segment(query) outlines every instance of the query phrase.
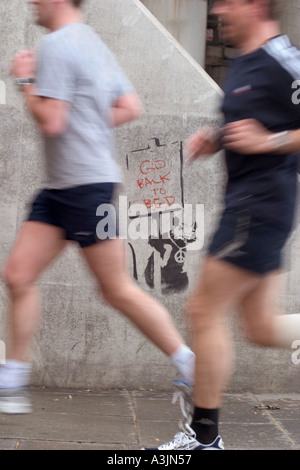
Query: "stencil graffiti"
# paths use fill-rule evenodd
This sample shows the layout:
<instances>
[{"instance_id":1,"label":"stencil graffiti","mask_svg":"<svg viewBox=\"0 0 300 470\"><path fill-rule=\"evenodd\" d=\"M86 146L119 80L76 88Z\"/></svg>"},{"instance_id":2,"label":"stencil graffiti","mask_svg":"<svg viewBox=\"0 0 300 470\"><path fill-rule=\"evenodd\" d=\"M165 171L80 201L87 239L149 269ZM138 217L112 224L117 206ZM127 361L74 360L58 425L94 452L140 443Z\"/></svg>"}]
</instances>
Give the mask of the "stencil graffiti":
<instances>
[{"instance_id":1,"label":"stencil graffiti","mask_svg":"<svg viewBox=\"0 0 300 470\"><path fill-rule=\"evenodd\" d=\"M133 276L141 283L152 289L158 289L165 294L184 291L188 287L189 283L186 261L186 257L188 245L196 242L197 236L197 222L190 217L187 219L182 216L184 204L183 163L183 145L180 141L169 144L162 144L158 138L150 139L146 148L132 150L126 157L126 164L130 181L129 219L131 218L130 207L142 203L148 211L140 216L133 215L132 218L145 217L151 218L151 232L148 239L148 245L138 246L132 242L129 243L132 260Z\"/></svg>"},{"instance_id":2,"label":"stencil graffiti","mask_svg":"<svg viewBox=\"0 0 300 470\"><path fill-rule=\"evenodd\" d=\"M161 144L159 139L155 138L150 140L147 148L134 150L127 155L127 168L130 172L131 181L134 181L134 190L132 194L132 204L143 202L150 211L163 211L168 210L176 203L183 205L183 191L182 168L183 161L182 150L182 142L174 142L169 145Z\"/></svg>"}]
</instances>

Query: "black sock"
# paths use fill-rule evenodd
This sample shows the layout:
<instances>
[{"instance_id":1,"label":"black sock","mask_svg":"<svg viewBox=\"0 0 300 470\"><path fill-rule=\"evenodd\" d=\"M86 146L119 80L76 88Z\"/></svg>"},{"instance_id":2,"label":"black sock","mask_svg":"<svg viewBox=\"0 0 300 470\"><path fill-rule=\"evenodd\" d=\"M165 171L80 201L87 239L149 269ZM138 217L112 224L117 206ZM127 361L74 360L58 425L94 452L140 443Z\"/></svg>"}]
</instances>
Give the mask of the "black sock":
<instances>
[{"instance_id":1,"label":"black sock","mask_svg":"<svg viewBox=\"0 0 300 470\"><path fill-rule=\"evenodd\" d=\"M215 440L218 435L218 423L219 409L209 409L199 408L195 407L194 412L193 420L191 424L192 429L195 431L197 439L199 442L206 445L211 443Z\"/></svg>"}]
</instances>

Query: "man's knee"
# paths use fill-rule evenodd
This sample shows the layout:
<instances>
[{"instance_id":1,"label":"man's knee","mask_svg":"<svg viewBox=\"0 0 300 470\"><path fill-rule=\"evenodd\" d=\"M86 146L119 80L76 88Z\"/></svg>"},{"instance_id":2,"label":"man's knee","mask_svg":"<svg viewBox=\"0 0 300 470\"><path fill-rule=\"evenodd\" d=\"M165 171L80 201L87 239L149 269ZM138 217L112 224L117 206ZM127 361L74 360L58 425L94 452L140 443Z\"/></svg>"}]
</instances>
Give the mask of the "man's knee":
<instances>
[{"instance_id":1,"label":"man's knee","mask_svg":"<svg viewBox=\"0 0 300 470\"><path fill-rule=\"evenodd\" d=\"M2 278L10 292L15 293L22 292L32 286L35 280L29 274L28 270L22 268L12 261L9 261L4 267L2 271Z\"/></svg>"},{"instance_id":2,"label":"man's knee","mask_svg":"<svg viewBox=\"0 0 300 470\"><path fill-rule=\"evenodd\" d=\"M128 300L132 296L136 297L137 293L136 292L132 292L133 288L133 284L127 279L123 279L118 282L112 283L108 283L104 282L100 287L101 293L104 301L113 307L118 308L122 307Z\"/></svg>"},{"instance_id":3,"label":"man's knee","mask_svg":"<svg viewBox=\"0 0 300 470\"><path fill-rule=\"evenodd\" d=\"M186 310L187 320L194 333L195 332L200 332L206 330L212 323L214 319L214 315L210 304L207 299L205 294L199 294L201 295L196 295L191 298L188 302L186 306Z\"/></svg>"},{"instance_id":4,"label":"man's knee","mask_svg":"<svg viewBox=\"0 0 300 470\"><path fill-rule=\"evenodd\" d=\"M248 341L257 345L266 347L271 346L272 342L273 322L273 317L270 315L265 318L260 320L256 322L247 322L245 326L245 334Z\"/></svg>"}]
</instances>

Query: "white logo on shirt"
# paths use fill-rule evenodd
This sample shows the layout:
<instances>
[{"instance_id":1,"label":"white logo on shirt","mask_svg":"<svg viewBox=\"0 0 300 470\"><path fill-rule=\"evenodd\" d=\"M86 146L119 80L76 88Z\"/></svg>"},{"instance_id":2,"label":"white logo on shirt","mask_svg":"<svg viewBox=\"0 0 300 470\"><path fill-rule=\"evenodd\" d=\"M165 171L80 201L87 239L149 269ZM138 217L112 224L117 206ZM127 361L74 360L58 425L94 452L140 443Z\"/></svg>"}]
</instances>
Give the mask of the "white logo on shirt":
<instances>
[{"instance_id":1,"label":"white logo on shirt","mask_svg":"<svg viewBox=\"0 0 300 470\"><path fill-rule=\"evenodd\" d=\"M252 85L250 84L245 86L237 88L236 89L232 91L232 95L238 96L244 94L249 93L252 89Z\"/></svg>"},{"instance_id":2,"label":"white logo on shirt","mask_svg":"<svg viewBox=\"0 0 300 470\"><path fill-rule=\"evenodd\" d=\"M295 80L292 85L292 89L296 89L296 90L292 95L292 100L293 104L298 105L300 102L300 80Z\"/></svg>"}]
</instances>

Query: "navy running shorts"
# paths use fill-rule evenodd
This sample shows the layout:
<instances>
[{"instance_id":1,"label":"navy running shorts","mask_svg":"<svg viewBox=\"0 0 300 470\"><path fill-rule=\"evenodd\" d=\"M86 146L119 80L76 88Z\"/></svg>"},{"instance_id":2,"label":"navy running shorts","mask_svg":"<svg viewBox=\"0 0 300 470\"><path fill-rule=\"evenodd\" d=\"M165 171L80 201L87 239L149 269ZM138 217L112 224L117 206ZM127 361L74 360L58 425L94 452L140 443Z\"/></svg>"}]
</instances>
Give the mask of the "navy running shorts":
<instances>
[{"instance_id":1,"label":"navy running shorts","mask_svg":"<svg viewBox=\"0 0 300 470\"><path fill-rule=\"evenodd\" d=\"M286 229L264 221L260 218L254 216L247 210L238 210L226 209L223 214L220 221L219 226L212 238L208 251L210 255L217 259L229 262L239 267L262 275L274 270L280 269L282 265L282 251L291 231Z\"/></svg>"},{"instance_id":2,"label":"navy running shorts","mask_svg":"<svg viewBox=\"0 0 300 470\"><path fill-rule=\"evenodd\" d=\"M109 211L101 211L103 215L97 215L98 208L103 204L112 204L112 200L114 188L114 183L98 183L96 184L83 185L67 189L45 189L40 192L32 203L31 211L28 217L28 221L36 221L60 227L65 231L65 239L76 242L83 248L96 244L103 240L110 238L116 238L117 234L116 223L116 218L110 216L115 214L115 210ZM108 223L103 223L106 233L103 234L103 227L101 226L101 220ZM98 236L101 231L101 237Z\"/></svg>"}]
</instances>

